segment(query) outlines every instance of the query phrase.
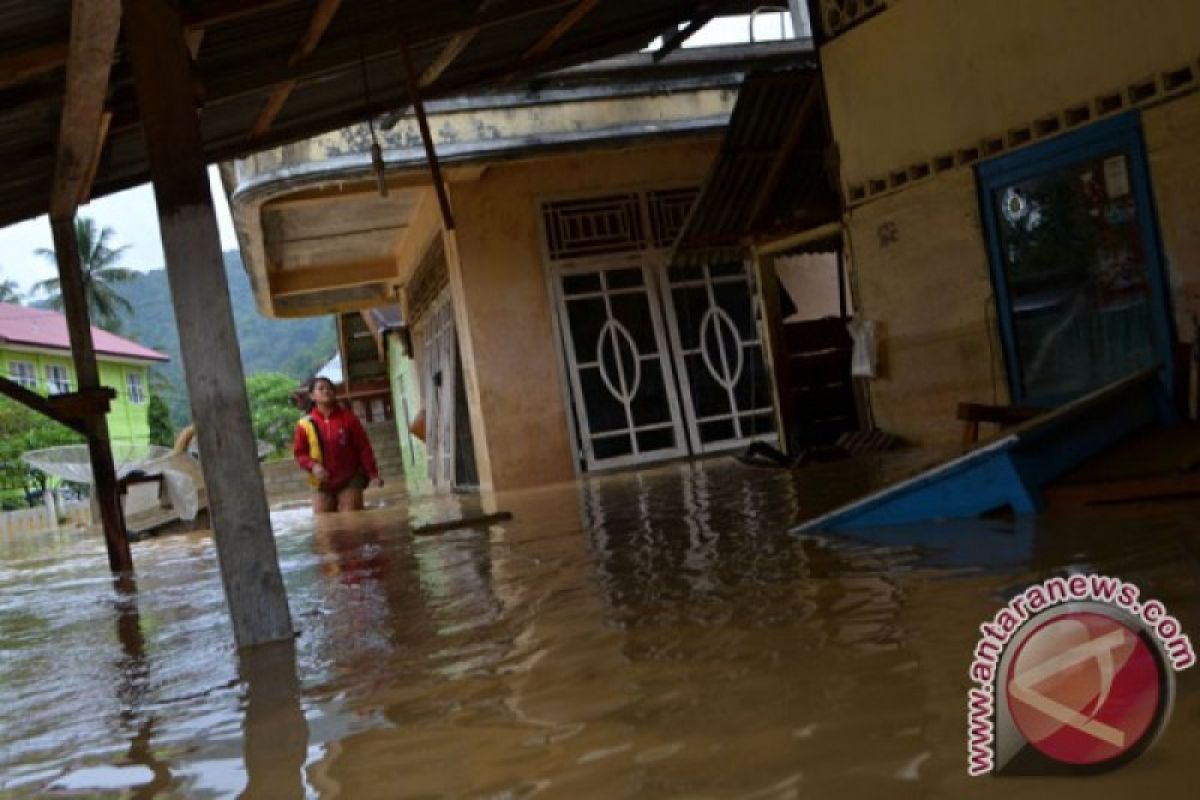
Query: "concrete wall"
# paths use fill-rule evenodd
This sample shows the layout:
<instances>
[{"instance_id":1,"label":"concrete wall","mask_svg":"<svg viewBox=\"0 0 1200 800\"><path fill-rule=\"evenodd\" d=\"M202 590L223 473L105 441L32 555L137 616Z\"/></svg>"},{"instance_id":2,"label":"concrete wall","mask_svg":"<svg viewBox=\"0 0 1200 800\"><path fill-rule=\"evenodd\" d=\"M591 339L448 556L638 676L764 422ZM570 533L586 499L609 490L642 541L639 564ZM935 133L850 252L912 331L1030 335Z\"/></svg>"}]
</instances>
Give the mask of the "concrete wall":
<instances>
[{"instance_id":1,"label":"concrete wall","mask_svg":"<svg viewBox=\"0 0 1200 800\"><path fill-rule=\"evenodd\" d=\"M843 179L849 186L975 143L1046 115L1112 92L1124 92L1129 85L1189 62L1195 69L1200 52L1200 3L1192 0L1008 0L916 0L896 4L821 49L831 117L842 160Z\"/></svg>"},{"instance_id":2,"label":"concrete wall","mask_svg":"<svg viewBox=\"0 0 1200 800\"><path fill-rule=\"evenodd\" d=\"M1200 4L1192 0L1165 0L1151 4L1129 0L1009 0L912 0L897 4L830 43L822 51L833 128L851 208L847 215L853 287L862 314L881 323L882 376L872 383L871 398L878 425L924 444L949 444L961 435L953 414L958 401L1007 402L1008 395L972 162L1024 146L1010 133L1023 130L1039 141L1035 121L1053 117L1062 125L1055 135L1069 131L1068 110L1080 110L1079 129L1104 115L1099 100L1119 97L1119 111L1139 106L1176 313L1184 338L1190 337L1190 315L1200 310L1200 97L1193 93L1200 73ZM1188 65L1192 83L1169 89L1166 74ZM1148 83L1155 88L1151 99L1137 99L1129 88ZM898 181L893 176L922 163L930 169ZM948 153L954 163L940 171L935 159ZM854 193L866 183L867 197ZM1000 142L989 154L988 142Z\"/></svg>"},{"instance_id":3,"label":"concrete wall","mask_svg":"<svg viewBox=\"0 0 1200 800\"><path fill-rule=\"evenodd\" d=\"M973 172L961 169L854 210L849 217L848 234L858 293L858 313L879 322L880 377L873 381L871 394L877 426L920 443L938 445L955 442L961 434L954 415L958 401L1008 402L1008 391L995 321L989 266L980 225Z\"/></svg>"},{"instance_id":4,"label":"concrete wall","mask_svg":"<svg viewBox=\"0 0 1200 800\"><path fill-rule=\"evenodd\" d=\"M494 489L508 489L572 479L575 475L563 386L563 365L555 344L551 301L543 258L538 215L538 200L557 195L600 192L611 189L702 181L716 152L717 140L666 143L634 149L599 151L490 167L477 183L453 185L452 200L458 228L456 248L448 248L451 280L473 421L481 484Z\"/></svg>"},{"instance_id":5,"label":"concrete wall","mask_svg":"<svg viewBox=\"0 0 1200 800\"><path fill-rule=\"evenodd\" d=\"M1169 103L1145 110L1143 114L1143 128L1165 257L1172 289L1179 336L1184 341L1192 340L1192 315L1200 315L1200 94L1192 94Z\"/></svg>"}]
</instances>

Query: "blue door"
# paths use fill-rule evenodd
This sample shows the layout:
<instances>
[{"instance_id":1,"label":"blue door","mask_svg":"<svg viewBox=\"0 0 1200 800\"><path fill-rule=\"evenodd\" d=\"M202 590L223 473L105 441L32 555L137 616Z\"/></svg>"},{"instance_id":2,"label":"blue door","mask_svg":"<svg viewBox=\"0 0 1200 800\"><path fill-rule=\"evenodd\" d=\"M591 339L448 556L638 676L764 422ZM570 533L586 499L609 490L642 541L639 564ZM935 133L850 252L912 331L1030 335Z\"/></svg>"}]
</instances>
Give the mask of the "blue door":
<instances>
[{"instance_id":1,"label":"blue door","mask_svg":"<svg viewBox=\"0 0 1200 800\"><path fill-rule=\"evenodd\" d=\"M1011 394L1014 403L1053 406L1079 396L1145 367L1160 365L1169 387L1173 329L1138 114L1132 112L978 166L982 216L990 257Z\"/></svg>"}]
</instances>

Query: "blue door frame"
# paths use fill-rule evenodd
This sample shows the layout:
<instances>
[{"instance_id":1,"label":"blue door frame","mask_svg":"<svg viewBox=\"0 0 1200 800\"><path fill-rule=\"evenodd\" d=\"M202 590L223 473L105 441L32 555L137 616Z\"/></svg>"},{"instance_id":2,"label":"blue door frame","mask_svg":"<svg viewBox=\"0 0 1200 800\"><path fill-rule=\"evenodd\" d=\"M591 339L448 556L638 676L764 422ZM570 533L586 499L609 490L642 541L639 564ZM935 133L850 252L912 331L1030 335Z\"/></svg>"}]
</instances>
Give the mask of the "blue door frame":
<instances>
[{"instance_id":1,"label":"blue door frame","mask_svg":"<svg viewBox=\"0 0 1200 800\"><path fill-rule=\"evenodd\" d=\"M1133 111L1088 126L1080 130L980 164L976 169L982 220L990 263L1011 398L1015 404L1029 403L1021 373L1010 295L997 220L996 190L1001 187L1032 178L1116 151L1124 152L1127 159L1131 191L1134 197L1138 222L1143 234L1148 276L1152 294L1153 341L1160 358L1160 377L1169 393L1173 384L1173 348L1175 329L1146 157L1139 112ZM1073 397L1035 398L1055 406Z\"/></svg>"}]
</instances>

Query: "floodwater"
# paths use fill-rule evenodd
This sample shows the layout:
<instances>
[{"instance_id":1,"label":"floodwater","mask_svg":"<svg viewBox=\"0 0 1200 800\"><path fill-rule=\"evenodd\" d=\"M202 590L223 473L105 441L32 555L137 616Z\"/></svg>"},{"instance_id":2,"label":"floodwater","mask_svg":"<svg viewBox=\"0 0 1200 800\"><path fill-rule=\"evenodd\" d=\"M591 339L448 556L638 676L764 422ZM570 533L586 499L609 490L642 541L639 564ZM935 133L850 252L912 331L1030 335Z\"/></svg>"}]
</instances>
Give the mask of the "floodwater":
<instances>
[{"instance_id":1,"label":"floodwater","mask_svg":"<svg viewBox=\"0 0 1200 800\"><path fill-rule=\"evenodd\" d=\"M114 593L99 539L70 531L0 543L0 796L111 797L741 797L1058 797L1077 788L1061 779L969 779L965 773L967 667L980 624L1023 586L1069 568L1118 574L1163 600L1196 639L1200 633L1200 549L1194 524L1200 504L1177 504L1017 523L935 525L866 538L797 536L788 527L870 484L891 467L877 463L815 465L792 473L757 470L721 458L483 500L514 515L513 522L416 538L407 525L454 516L480 498L426 497L314 522L306 510L276 511L273 519L298 639L237 655L232 645L212 543L203 533L137 542L137 593ZM1200 738L1200 668L1179 674L1175 711L1163 738L1134 764L1080 785L1094 797L1189 795Z\"/></svg>"}]
</instances>

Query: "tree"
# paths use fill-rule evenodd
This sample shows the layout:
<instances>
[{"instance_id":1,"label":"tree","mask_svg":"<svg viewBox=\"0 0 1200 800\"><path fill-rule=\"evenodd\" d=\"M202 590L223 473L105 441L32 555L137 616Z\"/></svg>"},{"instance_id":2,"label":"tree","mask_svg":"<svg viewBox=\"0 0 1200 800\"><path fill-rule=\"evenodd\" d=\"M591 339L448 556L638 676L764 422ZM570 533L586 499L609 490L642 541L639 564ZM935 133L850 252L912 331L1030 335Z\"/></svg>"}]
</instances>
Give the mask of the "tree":
<instances>
[{"instance_id":1,"label":"tree","mask_svg":"<svg viewBox=\"0 0 1200 800\"><path fill-rule=\"evenodd\" d=\"M246 381L246 385L255 437L272 445L275 455L290 448L296 422L300 415L291 398L291 394L297 387L297 381L288 375L268 372L251 375Z\"/></svg>"},{"instance_id":2,"label":"tree","mask_svg":"<svg viewBox=\"0 0 1200 800\"><path fill-rule=\"evenodd\" d=\"M0 302L4 303L19 304L22 302L22 296L17 283L9 278L0 282Z\"/></svg>"},{"instance_id":3,"label":"tree","mask_svg":"<svg viewBox=\"0 0 1200 800\"><path fill-rule=\"evenodd\" d=\"M149 436L152 445L173 446L175 433L171 423L169 409L159 393L153 393L149 399L148 410Z\"/></svg>"},{"instance_id":4,"label":"tree","mask_svg":"<svg viewBox=\"0 0 1200 800\"><path fill-rule=\"evenodd\" d=\"M110 243L115 231L109 227L98 230L94 220L80 216L75 223L83 280L84 294L93 323L100 327L114 332L120 329L121 315L133 312L131 304L114 288L114 284L133 280L140 273L116 266L128 246L113 248ZM63 310L63 299L60 279L54 278L41 281L33 286L33 291L48 294L48 305L55 310ZM39 248L35 253L57 265L57 256L53 250Z\"/></svg>"},{"instance_id":5,"label":"tree","mask_svg":"<svg viewBox=\"0 0 1200 800\"><path fill-rule=\"evenodd\" d=\"M6 397L0 397L0 469L4 474L8 486L19 486L26 498L34 490L45 490L48 478L45 474L28 466L20 457L25 452L60 445L83 443L84 439L77 433Z\"/></svg>"}]
</instances>

